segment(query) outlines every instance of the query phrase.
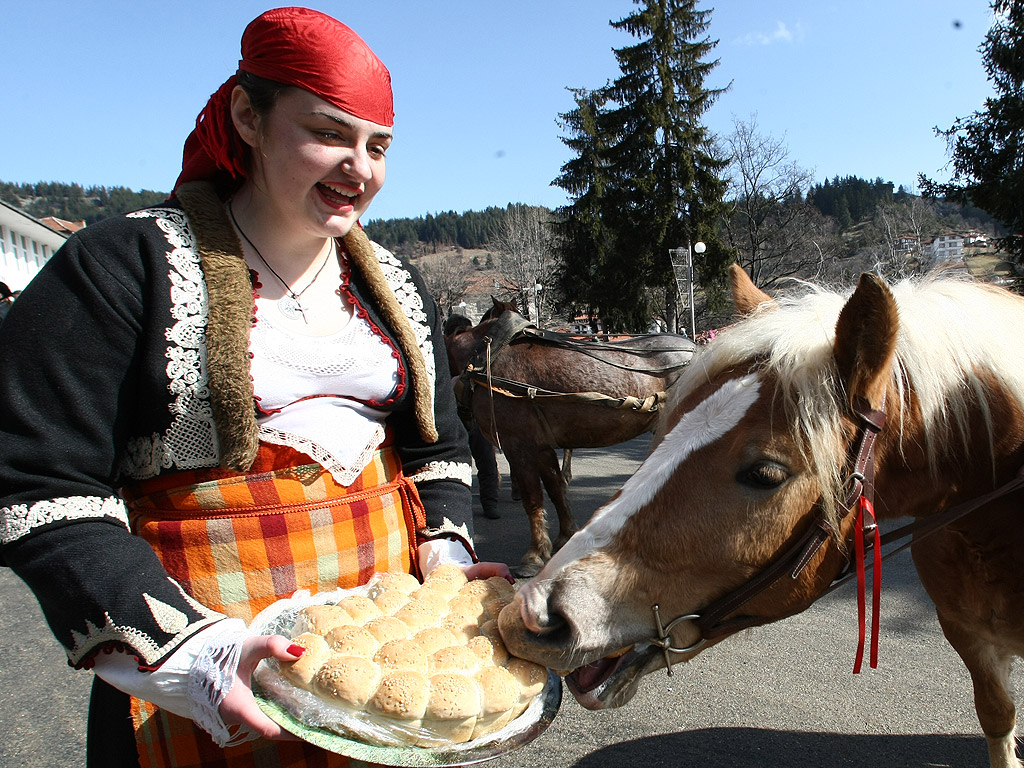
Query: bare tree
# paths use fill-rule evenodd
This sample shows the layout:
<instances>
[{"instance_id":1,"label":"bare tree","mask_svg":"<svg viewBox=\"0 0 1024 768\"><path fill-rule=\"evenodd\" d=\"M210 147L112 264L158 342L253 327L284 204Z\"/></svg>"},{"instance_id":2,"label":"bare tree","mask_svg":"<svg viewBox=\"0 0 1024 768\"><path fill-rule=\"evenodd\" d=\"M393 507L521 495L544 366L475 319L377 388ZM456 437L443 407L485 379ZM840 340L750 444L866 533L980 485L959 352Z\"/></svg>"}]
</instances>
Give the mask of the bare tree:
<instances>
[{"instance_id":1,"label":"bare tree","mask_svg":"<svg viewBox=\"0 0 1024 768\"><path fill-rule=\"evenodd\" d=\"M472 264L459 253L446 253L424 258L418 266L421 274L430 292L446 317L450 315L455 307L464 299L470 289L470 277L474 269Z\"/></svg>"},{"instance_id":2,"label":"bare tree","mask_svg":"<svg viewBox=\"0 0 1024 768\"><path fill-rule=\"evenodd\" d=\"M939 219L932 204L923 198L911 196L906 200L878 204L867 234L869 245L876 245L877 259L876 269L889 278L897 279L926 270L927 265L922 253L923 234L937 230Z\"/></svg>"},{"instance_id":3,"label":"bare tree","mask_svg":"<svg viewBox=\"0 0 1024 768\"><path fill-rule=\"evenodd\" d=\"M728 242L738 253L739 261L759 286L769 287L783 278L792 276L811 277L828 271L827 264L839 255L841 247L837 232L814 206L808 205L803 201L803 190L812 184L813 174L791 161L783 140L759 133L755 114L747 121L733 119L733 132L724 139L725 149L730 157L730 210L727 215L725 234Z\"/></svg>"},{"instance_id":4,"label":"bare tree","mask_svg":"<svg viewBox=\"0 0 1024 768\"><path fill-rule=\"evenodd\" d=\"M553 238L549 223L550 213L544 208L512 203L507 209L492 244L498 255L498 274L503 288L517 298L516 305L526 309L525 313L540 326L544 313L545 283L553 272L556 261Z\"/></svg>"}]
</instances>

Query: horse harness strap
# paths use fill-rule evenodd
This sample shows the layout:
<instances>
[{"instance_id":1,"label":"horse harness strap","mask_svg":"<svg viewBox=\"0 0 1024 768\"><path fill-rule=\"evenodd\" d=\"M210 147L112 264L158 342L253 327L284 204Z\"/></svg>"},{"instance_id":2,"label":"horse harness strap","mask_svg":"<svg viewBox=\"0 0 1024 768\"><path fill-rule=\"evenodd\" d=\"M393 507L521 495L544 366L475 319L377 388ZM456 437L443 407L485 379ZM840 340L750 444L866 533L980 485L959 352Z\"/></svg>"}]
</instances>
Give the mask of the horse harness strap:
<instances>
[{"instance_id":1,"label":"horse harness strap","mask_svg":"<svg viewBox=\"0 0 1024 768\"><path fill-rule=\"evenodd\" d=\"M614 362L598 352L620 352L636 356L644 356L668 352L682 352L693 351L688 347L645 349L641 347L614 344L600 344L593 341L582 341L563 333L547 331L530 324L520 330L516 336L535 340L573 350L613 367L645 374L654 375L673 372L683 367L689 363L670 364L655 368L639 368ZM630 339L645 338L644 336L630 337Z\"/></svg>"},{"instance_id":2,"label":"horse harness strap","mask_svg":"<svg viewBox=\"0 0 1024 768\"><path fill-rule=\"evenodd\" d=\"M831 536L823 515L819 516L802 536L780 554L765 568L739 587L707 605L703 613L680 616L666 625L662 623L659 606L653 606L658 638L652 642L664 651L668 673L672 675L670 653L684 653L696 650L708 642L734 633L740 630L766 623L768 619L755 616L741 616L726 618L756 596L767 590L787 574L795 580ZM874 491L874 451L876 438L886 422L884 411L871 409L865 401L859 401L852 407L859 424L859 432L853 450L853 470L848 479L844 507L849 514L863 497L872 502ZM698 641L684 648L672 648L670 633L675 624L689 620L695 625L699 633ZM876 532L873 517L871 525L866 527L862 535Z\"/></svg>"},{"instance_id":3,"label":"horse harness strap","mask_svg":"<svg viewBox=\"0 0 1024 768\"><path fill-rule=\"evenodd\" d=\"M484 385L496 393L511 398L523 398L540 401L554 399L599 404L618 409L624 409L645 412L655 412L666 399L667 393L662 390L642 398L633 396L614 397L600 392L584 392L566 393L553 391L497 376L490 375L488 371L480 371L469 369L469 377L475 384Z\"/></svg>"},{"instance_id":4,"label":"horse harness strap","mask_svg":"<svg viewBox=\"0 0 1024 768\"><path fill-rule=\"evenodd\" d=\"M725 617L774 584L789 570L791 578L796 579L830 535L823 518L819 517L803 535L763 570L737 589L714 601L700 614L683 615L663 626L658 605L652 606L659 637L652 642L663 649L669 676L671 672L670 653L684 653L696 650L710 641L768 621L754 616ZM874 548L876 565L976 510L1006 495L1024 489L1024 466L1013 479L988 493L880 535L873 517L855 536L865 542L865 546ZM860 424L860 432L856 445L853 471L848 479L849 488L844 501L848 513L864 499L873 504L874 484L874 453L875 441L885 422L884 412L870 409L865 402L859 402L853 407ZM684 648L671 647L670 631L675 625L686 620L692 621L699 631L698 641ZM858 563L850 562L819 597L828 594L858 575ZM904 539L908 541L882 555L880 551L883 546Z\"/></svg>"}]
</instances>

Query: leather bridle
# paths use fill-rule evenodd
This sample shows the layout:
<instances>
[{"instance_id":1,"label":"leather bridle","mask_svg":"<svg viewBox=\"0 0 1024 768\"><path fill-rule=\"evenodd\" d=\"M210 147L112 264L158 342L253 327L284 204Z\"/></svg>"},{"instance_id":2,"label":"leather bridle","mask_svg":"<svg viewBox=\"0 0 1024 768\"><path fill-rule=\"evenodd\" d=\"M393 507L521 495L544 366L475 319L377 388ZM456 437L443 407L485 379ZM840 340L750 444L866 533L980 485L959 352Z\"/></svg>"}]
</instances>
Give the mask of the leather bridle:
<instances>
[{"instance_id":1,"label":"leather bridle","mask_svg":"<svg viewBox=\"0 0 1024 768\"><path fill-rule=\"evenodd\" d=\"M823 514L819 516L799 539L776 556L765 568L742 585L706 605L701 613L686 614L663 625L658 604L652 606L658 636L650 642L663 649L668 675L672 675L670 654L690 653L713 641L747 628L772 622L772 618L749 615L731 616L742 606L787 576L795 580L831 535ZM1024 486L1024 467L1014 479L986 494L908 524L879 536L873 517L865 519L860 531L855 530L853 536L863 536L866 551L880 552L882 546L903 539L907 541L874 560L877 564L975 510ZM863 498L871 506L874 497L875 441L885 422L885 412L873 409L863 400L853 405L853 414L858 423L858 434L853 445L852 469L846 481L847 491L843 501L847 516L855 513ZM682 648L672 646L671 630L683 621L691 621L698 631L698 639L690 645ZM857 576L858 563L851 559L816 600Z\"/></svg>"}]
</instances>

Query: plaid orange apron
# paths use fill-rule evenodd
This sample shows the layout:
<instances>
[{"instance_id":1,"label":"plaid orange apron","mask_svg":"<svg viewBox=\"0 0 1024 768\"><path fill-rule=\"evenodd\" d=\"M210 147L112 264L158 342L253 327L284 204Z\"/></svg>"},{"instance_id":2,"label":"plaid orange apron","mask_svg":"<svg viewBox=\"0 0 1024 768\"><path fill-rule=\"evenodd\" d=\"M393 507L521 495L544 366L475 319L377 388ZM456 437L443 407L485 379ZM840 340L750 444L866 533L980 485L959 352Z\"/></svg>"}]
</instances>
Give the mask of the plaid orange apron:
<instances>
[{"instance_id":1,"label":"plaid orange apron","mask_svg":"<svg viewBox=\"0 0 1024 768\"><path fill-rule=\"evenodd\" d=\"M131 513L132 530L150 543L170 575L194 598L207 607L248 622L268 605L303 588L313 592L359 586L381 571L416 572L415 531L426 525L423 509L414 485L402 475L396 452L385 443L358 479L347 487L338 485L329 473L305 455L286 447L262 443L255 465L244 476L220 469L176 473L122 489ZM190 721L158 709L150 703L132 698L132 712L142 768L179 768L214 765L229 768L347 767L355 762L303 742L274 742L261 739L222 749Z\"/></svg>"}]
</instances>

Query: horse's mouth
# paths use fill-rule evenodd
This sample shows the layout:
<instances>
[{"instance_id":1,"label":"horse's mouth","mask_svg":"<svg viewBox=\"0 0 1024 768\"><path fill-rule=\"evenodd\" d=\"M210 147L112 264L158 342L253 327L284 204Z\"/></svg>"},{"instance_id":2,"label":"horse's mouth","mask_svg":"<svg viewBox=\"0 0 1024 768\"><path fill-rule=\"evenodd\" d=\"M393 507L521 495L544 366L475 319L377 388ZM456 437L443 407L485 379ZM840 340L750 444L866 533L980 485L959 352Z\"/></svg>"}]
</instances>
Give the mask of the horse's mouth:
<instances>
[{"instance_id":1,"label":"horse's mouth","mask_svg":"<svg viewBox=\"0 0 1024 768\"><path fill-rule=\"evenodd\" d=\"M658 651L656 646L646 644L642 646L635 646L621 655L605 657L589 664L578 668L565 677L566 683L570 691L579 703L587 709L596 710L620 707L628 702L634 695L642 677L652 669L651 661Z\"/></svg>"}]
</instances>

